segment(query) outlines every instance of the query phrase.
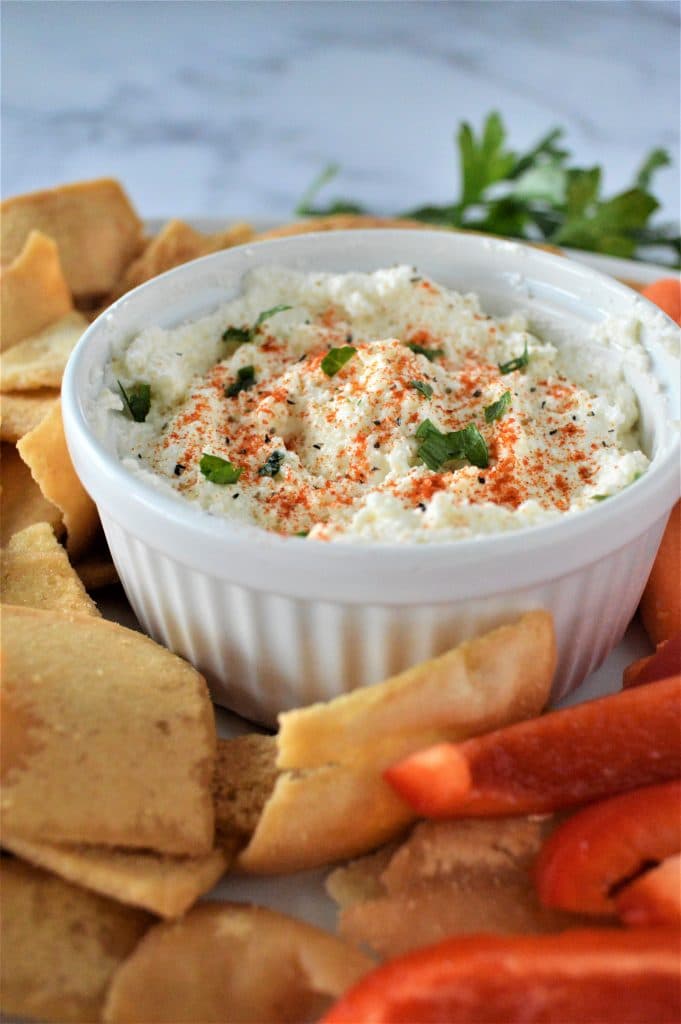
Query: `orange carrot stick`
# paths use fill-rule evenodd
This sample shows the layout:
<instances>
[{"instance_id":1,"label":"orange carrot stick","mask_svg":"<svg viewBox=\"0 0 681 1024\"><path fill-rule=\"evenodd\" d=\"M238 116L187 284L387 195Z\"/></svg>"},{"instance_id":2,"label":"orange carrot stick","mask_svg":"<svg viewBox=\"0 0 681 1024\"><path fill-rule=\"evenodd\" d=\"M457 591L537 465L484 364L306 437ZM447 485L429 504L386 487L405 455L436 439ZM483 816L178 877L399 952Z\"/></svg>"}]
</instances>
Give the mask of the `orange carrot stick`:
<instances>
[{"instance_id":1,"label":"orange carrot stick","mask_svg":"<svg viewBox=\"0 0 681 1024\"><path fill-rule=\"evenodd\" d=\"M643 594L639 608L642 621L652 643L656 645L669 639L681 630L681 500L672 509L650 576Z\"/></svg>"},{"instance_id":2,"label":"orange carrot stick","mask_svg":"<svg viewBox=\"0 0 681 1024\"><path fill-rule=\"evenodd\" d=\"M674 636L658 645L654 654L633 663L624 670L623 679L623 687L640 685L669 677L673 675L681 674L681 631Z\"/></svg>"},{"instance_id":3,"label":"orange carrot stick","mask_svg":"<svg viewBox=\"0 0 681 1024\"><path fill-rule=\"evenodd\" d=\"M534 878L540 900L544 905L577 912L596 914L615 913L614 888L639 873L644 866L681 852L681 781L676 781L640 788L591 805L581 810L557 828L545 842L535 864Z\"/></svg>"},{"instance_id":4,"label":"orange carrot stick","mask_svg":"<svg viewBox=\"0 0 681 1024\"><path fill-rule=\"evenodd\" d=\"M649 285L642 290L641 294L657 305L672 319L681 325L681 281L677 278L663 278Z\"/></svg>"},{"instance_id":5,"label":"orange carrot stick","mask_svg":"<svg viewBox=\"0 0 681 1024\"><path fill-rule=\"evenodd\" d=\"M654 926L681 926L681 854L668 858L620 891L615 898L617 912L623 922L628 925L649 927Z\"/></svg>"},{"instance_id":6,"label":"orange carrot stick","mask_svg":"<svg viewBox=\"0 0 681 1024\"><path fill-rule=\"evenodd\" d=\"M530 936L476 936L456 937L397 958L372 971L350 989L322 1019L321 1024L409 1024L431 1022L443 1024L566 1024L572 1022L615 1024L677 1024L681 1018L680 940L676 929L576 930L554 935Z\"/></svg>"},{"instance_id":7,"label":"orange carrot stick","mask_svg":"<svg viewBox=\"0 0 681 1024\"><path fill-rule=\"evenodd\" d=\"M576 805L681 775L681 677L677 676L551 713L457 744L443 743L414 754L388 768L384 777L419 814L430 817L479 816L538 813Z\"/></svg>"}]
</instances>

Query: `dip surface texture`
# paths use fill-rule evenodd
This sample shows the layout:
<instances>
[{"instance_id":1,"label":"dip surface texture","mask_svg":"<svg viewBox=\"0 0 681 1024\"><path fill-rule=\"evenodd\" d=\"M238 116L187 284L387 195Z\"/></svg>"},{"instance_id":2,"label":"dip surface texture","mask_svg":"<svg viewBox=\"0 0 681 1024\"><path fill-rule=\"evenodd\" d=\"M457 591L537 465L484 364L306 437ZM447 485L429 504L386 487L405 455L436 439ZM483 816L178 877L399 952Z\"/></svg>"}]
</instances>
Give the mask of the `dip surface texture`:
<instances>
[{"instance_id":1,"label":"dip surface texture","mask_svg":"<svg viewBox=\"0 0 681 1024\"><path fill-rule=\"evenodd\" d=\"M605 358L593 358L577 347L558 348L531 335L522 315L493 320L480 309L477 297L448 291L405 266L364 274L306 274L268 266L250 273L243 294L208 316L170 330L147 328L114 356L101 404L115 417L118 453L126 466L162 488L170 488L214 514L281 533L330 541L441 542L524 527L589 507L633 482L649 466L635 433L638 409L633 391ZM144 422L135 422L116 382L130 395L140 384L149 385L151 400Z\"/></svg>"}]
</instances>

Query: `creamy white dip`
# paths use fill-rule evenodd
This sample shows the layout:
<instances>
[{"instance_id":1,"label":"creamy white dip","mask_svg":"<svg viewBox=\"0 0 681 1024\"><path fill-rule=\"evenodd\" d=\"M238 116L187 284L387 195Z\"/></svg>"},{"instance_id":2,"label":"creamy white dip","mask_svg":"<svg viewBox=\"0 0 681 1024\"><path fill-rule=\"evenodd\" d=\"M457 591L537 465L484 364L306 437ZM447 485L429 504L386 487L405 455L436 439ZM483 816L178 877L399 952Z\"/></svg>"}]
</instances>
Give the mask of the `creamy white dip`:
<instances>
[{"instance_id":1,"label":"creamy white dip","mask_svg":"<svg viewBox=\"0 0 681 1024\"><path fill-rule=\"evenodd\" d=\"M521 314L494 320L482 311L476 296L451 292L404 266L365 274L303 274L280 268L260 268L249 275L243 294L202 319L168 330L150 327L131 340L113 359L101 403L115 418L118 455L132 471L222 517L254 523L271 531L331 541L439 542L515 529L587 508L631 484L649 466L635 432L639 406L619 369L574 347L559 348L530 334ZM134 422L116 381L129 397L141 383L149 386L151 399L144 422ZM291 308L269 313L256 328L259 316L280 305Z\"/></svg>"}]
</instances>

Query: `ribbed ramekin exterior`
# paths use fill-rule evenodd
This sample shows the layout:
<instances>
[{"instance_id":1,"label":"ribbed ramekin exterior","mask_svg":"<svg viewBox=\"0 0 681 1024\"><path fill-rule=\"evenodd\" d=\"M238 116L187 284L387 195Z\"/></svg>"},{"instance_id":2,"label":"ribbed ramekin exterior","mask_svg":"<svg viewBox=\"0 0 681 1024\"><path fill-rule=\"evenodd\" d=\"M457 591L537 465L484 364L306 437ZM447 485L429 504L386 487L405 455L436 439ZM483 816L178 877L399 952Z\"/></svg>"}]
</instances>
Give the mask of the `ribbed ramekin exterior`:
<instances>
[{"instance_id":1,"label":"ribbed ramekin exterior","mask_svg":"<svg viewBox=\"0 0 681 1024\"><path fill-rule=\"evenodd\" d=\"M216 702L260 723L274 725L278 711L334 697L362 685L375 683L418 662L441 653L462 640L509 621L528 609L545 608L554 615L559 658L552 696L556 701L574 689L597 667L620 640L636 608L658 546L666 515L630 544L585 567L531 587L444 604L392 605L307 601L240 586L193 569L138 538L100 509L109 546L129 599L144 629L155 639L192 662L206 675Z\"/></svg>"}]
</instances>

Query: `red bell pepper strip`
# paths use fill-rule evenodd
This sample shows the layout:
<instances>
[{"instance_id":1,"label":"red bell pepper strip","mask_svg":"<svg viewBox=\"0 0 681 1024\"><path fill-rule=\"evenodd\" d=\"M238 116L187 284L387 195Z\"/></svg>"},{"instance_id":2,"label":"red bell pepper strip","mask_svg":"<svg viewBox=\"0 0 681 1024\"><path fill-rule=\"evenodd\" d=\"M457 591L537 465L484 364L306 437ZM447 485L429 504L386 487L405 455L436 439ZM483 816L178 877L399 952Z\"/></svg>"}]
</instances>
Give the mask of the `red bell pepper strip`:
<instances>
[{"instance_id":1,"label":"red bell pepper strip","mask_svg":"<svg viewBox=\"0 0 681 1024\"><path fill-rule=\"evenodd\" d=\"M365 976L322 1018L321 1024L482 1024L563 1024L579 1022L607 1024L677 1024L681 1018L681 941L675 929L593 930L569 931L549 936L469 936L452 938L392 960Z\"/></svg>"},{"instance_id":2,"label":"red bell pepper strip","mask_svg":"<svg viewBox=\"0 0 681 1024\"><path fill-rule=\"evenodd\" d=\"M618 915L625 924L635 926L672 926L681 927L681 853L667 859L619 891L615 897L615 903Z\"/></svg>"},{"instance_id":3,"label":"red bell pepper strip","mask_svg":"<svg viewBox=\"0 0 681 1024\"><path fill-rule=\"evenodd\" d=\"M612 891L622 882L639 874L642 868L681 851L681 779L670 782L640 788L591 805L579 811L555 830L544 843L534 867L534 878L540 900L544 905L582 913L612 914L616 911Z\"/></svg>"},{"instance_id":4,"label":"red bell pepper strip","mask_svg":"<svg viewBox=\"0 0 681 1024\"><path fill-rule=\"evenodd\" d=\"M657 305L672 319L681 326L681 281L677 278L662 278L642 289L641 294Z\"/></svg>"},{"instance_id":5,"label":"red bell pepper strip","mask_svg":"<svg viewBox=\"0 0 681 1024\"><path fill-rule=\"evenodd\" d=\"M387 769L384 777L420 815L437 818L491 816L547 812L596 800L641 786L681 776L681 677L677 676L540 716L457 744L443 743L411 755Z\"/></svg>"},{"instance_id":6,"label":"red bell pepper strip","mask_svg":"<svg viewBox=\"0 0 681 1024\"><path fill-rule=\"evenodd\" d=\"M658 645L654 654L633 663L625 669L623 677L623 686L626 687L644 684L675 675L681 674L681 631L674 636Z\"/></svg>"}]
</instances>

